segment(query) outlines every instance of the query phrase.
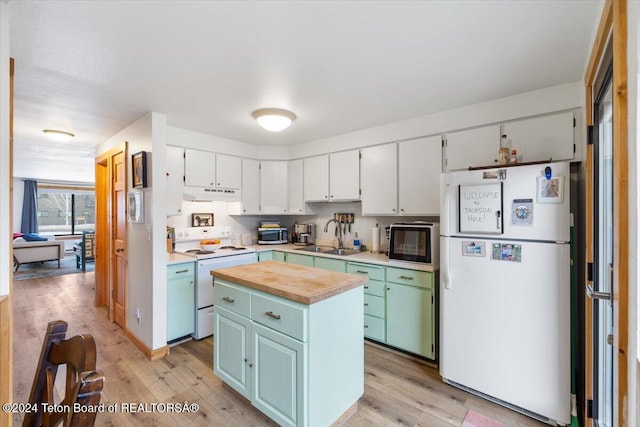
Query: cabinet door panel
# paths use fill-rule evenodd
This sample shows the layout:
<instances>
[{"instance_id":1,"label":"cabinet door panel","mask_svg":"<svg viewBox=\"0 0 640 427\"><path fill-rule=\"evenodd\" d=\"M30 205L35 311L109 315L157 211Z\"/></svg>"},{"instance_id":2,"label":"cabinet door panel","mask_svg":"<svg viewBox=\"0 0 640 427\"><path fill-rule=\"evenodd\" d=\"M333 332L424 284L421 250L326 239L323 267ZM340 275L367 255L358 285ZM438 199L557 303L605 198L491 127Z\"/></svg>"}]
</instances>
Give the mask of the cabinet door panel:
<instances>
[{"instance_id":1,"label":"cabinet door panel","mask_svg":"<svg viewBox=\"0 0 640 427\"><path fill-rule=\"evenodd\" d=\"M215 153L205 151L189 149L185 149L185 186L210 187L215 187L215 165Z\"/></svg>"},{"instance_id":2,"label":"cabinet door panel","mask_svg":"<svg viewBox=\"0 0 640 427\"><path fill-rule=\"evenodd\" d=\"M395 143L366 148L361 150L362 155L361 164L362 213L366 215L379 214L389 214L393 215L397 214L397 186L398 182L397 167L397 146Z\"/></svg>"},{"instance_id":3,"label":"cabinet door panel","mask_svg":"<svg viewBox=\"0 0 640 427\"><path fill-rule=\"evenodd\" d=\"M504 130L509 147L517 150L519 161L524 162L547 160L551 159L555 161L573 159L574 136L573 115L572 111L564 113L505 123Z\"/></svg>"},{"instance_id":4,"label":"cabinet door panel","mask_svg":"<svg viewBox=\"0 0 640 427\"><path fill-rule=\"evenodd\" d=\"M219 188L230 189L240 189L241 185L242 169L241 158L222 154L216 154L216 177L217 181L215 185Z\"/></svg>"},{"instance_id":5,"label":"cabinet door panel","mask_svg":"<svg viewBox=\"0 0 640 427\"><path fill-rule=\"evenodd\" d=\"M360 183L359 150L353 150L331 154L329 158L329 179L330 201L342 201L359 200L360 196L359 192L360 188Z\"/></svg>"},{"instance_id":6,"label":"cabinet door panel","mask_svg":"<svg viewBox=\"0 0 640 427\"><path fill-rule=\"evenodd\" d=\"M433 359L434 357L434 313L432 301L432 292L421 288L393 283L388 283L387 288L387 344Z\"/></svg>"},{"instance_id":7,"label":"cabinet door panel","mask_svg":"<svg viewBox=\"0 0 640 427\"><path fill-rule=\"evenodd\" d=\"M183 188L184 184L184 151L181 147L166 146L167 166L167 215L178 215L182 213Z\"/></svg>"},{"instance_id":8,"label":"cabinet door panel","mask_svg":"<svg viewBox=\"0 0 640 427\"><path fill-rule=\"evenodd\" d=\"M260 214L260 165L259 161L248 159L242 159L242 189L241 193L242 201L242 214Z\"/></svg>"},{"instance_id":9,"label":"cabinet door panel","mask_svg":"<svg viewBox=\"0 0 640 427\"><path fill-rule=\"evenodd\" d=\"M497 165L497 158L500 146L500 125L493 125L484 127L450 133L446 135L446 162L445 167L447 171L466 169L471 166L486 166Z\"/></svg>"},{"instance_id":10,"label":"cabinet door panel","mask_svg":"<svg viewBox=\"0 0 640 427\"><path fill-rule=\"evenodd\" d=\"M442 159L441 148L443 139L439 136L400 142L398 146L399 153L398 164L399 183L398 194L400 214L407 215L439 215L439 187Z\"/></svg>"},{"instance_id":11,"label":"cabinet door panel","mask_svg":"<svg viewBox=\"0 0 640 427\"><path fill-rule=\"evenodd\" d=\"M305 201L328 201L329 193L329 155L323 155L321 156L313 157L304 159L304 197Z\"/></svg>"},{"instance_id":12,"label":"cabinet door panel","mask_svg":"<svg viewBox=\"0 0 640 427\"><path fill-rule=\"evenodd\" d=\"M335 271L340 272L346 272L346 262L344 261L328 258L318 257L314 257L315 268L318 268Z\"/></svg>"},{"instance_id":13,"label":"cabinet door panel","mask_svg":"<svg viewBox=\"0 0 640 427\"><path fill-rule=\"evenodd\" d=\"M246 361L251 357L251 324L250 320L219 307L214 307L215 342L219 345L214 345L214 374L220 378L246 398L251 399L251 375Z\"/></svg>"},{"instance_id":14,"label":"cabinet door panel","mask_svg":"<svg viewBox=\"0 0 640 427\"><path fill-rule=\"evenodd\" d=\"M305 213L305 207L303 191L303 160L294 160L288 162L287 166L288 168L288 209L289 213L294 214L296 213L301 214Z\"/></svg>"},{"instance_id":15,"label":"cabinet door panel","mask_svg":"<svg viewBox=\"0 0 640 427\"><path fill-rule=\"evenodd\" d=\"M191 277L184 277L167 281L167 342L191 334L195 331L195 289L194 282L193 267L191 267Z\"/></svg>"},{"instance_id":16,"label":"cabinet door panel","mask_svg":"<svg viewBox=\"0 0 640 427\"><path fill-rule=\"evenodd\" d=\"M286 262L310 267L314 267L314 260L313 256L290 253L286 253Z\"/></svg>"},{"instance_id":17,"label":"cabinet door panel","mask_svg":"<svg viewBox=\"0 0 640 427\"><path fill-rule=\"evenodd\" d=\"M262 161L260 168L260 187L261 213L266 214L282 214L287 213L288 198L287 193L287 162L283 161Z\"/></svg>"},{"instance_id":18,"label":"cabinet door panel","mask_svg":"<svg viewBox=\"0 0 640 427\"><path fill-rule=\"evenodd\" d=\"M304 358L306 345L291 338L254 323L253 326L252 343L254 351L253 382L254 382L252 402L255 406L281 425L302 425L303 403L305 398L303 385L304 377Z\"/></svg>"}]
</instances>

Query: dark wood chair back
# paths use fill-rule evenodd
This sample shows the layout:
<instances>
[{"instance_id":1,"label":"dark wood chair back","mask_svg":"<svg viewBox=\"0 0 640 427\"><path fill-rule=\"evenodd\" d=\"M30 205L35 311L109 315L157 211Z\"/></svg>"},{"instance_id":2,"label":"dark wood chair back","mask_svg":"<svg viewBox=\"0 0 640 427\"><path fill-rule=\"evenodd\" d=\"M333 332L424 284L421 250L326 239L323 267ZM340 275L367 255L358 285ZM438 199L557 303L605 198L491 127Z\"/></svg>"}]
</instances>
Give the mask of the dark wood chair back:
<instances>
[{"instance_id":1,"label":"dark wood chair back","mask_svg":"<svg viewBox=\"0 0 640 427\"><path fill-rule=\"evenodd\" d=\"M104 375L96 369L96 348L94 338L90 335L80 335L65 339L68 324L61 319L48 324L28 403L37 406L38 411L25 414L22 427L52 427L62 423L62 427L73 426L81 427L94 426L96 411L75 411L76 407L98 406L104 382ZM60 401L54 401L54 387L57 371L59 365L66 365L66 374L65 393Z\"/></svg>"}]
</instances>

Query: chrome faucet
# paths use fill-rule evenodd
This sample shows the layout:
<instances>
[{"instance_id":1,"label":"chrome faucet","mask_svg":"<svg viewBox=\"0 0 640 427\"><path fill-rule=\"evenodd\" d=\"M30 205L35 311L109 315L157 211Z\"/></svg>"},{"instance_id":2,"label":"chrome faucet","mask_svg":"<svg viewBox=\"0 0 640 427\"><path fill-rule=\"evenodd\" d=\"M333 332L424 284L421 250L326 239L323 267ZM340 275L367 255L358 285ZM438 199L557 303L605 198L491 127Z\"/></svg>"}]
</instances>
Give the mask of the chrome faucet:
<instances>
[{"instance_id":1,"label":"chrome faucet","mask_svg":"<svg viewBox=\"0 0 640 427\"><path fill-rule=\"evenodd\" d=\"M325 225L324 230L325 233L328 232L328 226L331 222L335 222L338 230L338 249L343 249L343 240L342 229L341 225L339 221L333 218L329 219Z\"/></svg>"}]
</instances>

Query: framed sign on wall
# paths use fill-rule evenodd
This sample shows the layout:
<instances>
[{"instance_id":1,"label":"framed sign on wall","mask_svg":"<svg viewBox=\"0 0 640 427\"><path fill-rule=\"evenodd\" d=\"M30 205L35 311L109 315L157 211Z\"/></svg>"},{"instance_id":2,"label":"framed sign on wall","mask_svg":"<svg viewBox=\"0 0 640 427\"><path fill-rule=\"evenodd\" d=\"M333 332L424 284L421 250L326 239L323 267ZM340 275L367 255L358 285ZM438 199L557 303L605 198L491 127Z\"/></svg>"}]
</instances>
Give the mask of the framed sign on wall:
<instances>
[{"instance_id":1,"label":"framed sign on wall","mask_svg":"<svg viewBox=\"0 0 640 427\"><path fill-rule=\"evenodd\" d=\"M141 151L132 155L132 182L133 188L147 188L147 154L145 151Z\"/></svg>"}]
</instances>

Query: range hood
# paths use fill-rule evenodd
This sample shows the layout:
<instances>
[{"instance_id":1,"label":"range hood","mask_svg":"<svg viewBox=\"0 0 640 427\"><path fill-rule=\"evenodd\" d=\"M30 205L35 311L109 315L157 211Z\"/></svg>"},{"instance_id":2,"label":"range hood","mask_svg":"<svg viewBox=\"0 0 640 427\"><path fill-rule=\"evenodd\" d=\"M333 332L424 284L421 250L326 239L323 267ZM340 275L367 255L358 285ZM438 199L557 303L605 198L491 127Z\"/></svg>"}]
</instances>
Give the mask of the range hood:
<instances>
[{"instance_id":1,"label":"range hood","mask_svg":"<svg viewBox=\"0 0 640 427\"><path fill-rule=\"evenodd\" d=\"M183 199L189 201L241 201L240 190L232 189L224 189L201 187L197 187L185 186L183 189Z\"/></svg>"}]
</instances>

